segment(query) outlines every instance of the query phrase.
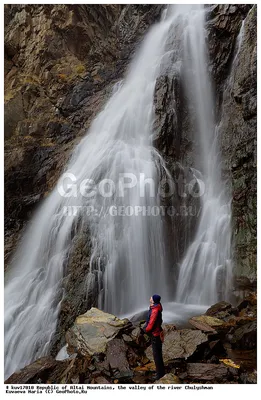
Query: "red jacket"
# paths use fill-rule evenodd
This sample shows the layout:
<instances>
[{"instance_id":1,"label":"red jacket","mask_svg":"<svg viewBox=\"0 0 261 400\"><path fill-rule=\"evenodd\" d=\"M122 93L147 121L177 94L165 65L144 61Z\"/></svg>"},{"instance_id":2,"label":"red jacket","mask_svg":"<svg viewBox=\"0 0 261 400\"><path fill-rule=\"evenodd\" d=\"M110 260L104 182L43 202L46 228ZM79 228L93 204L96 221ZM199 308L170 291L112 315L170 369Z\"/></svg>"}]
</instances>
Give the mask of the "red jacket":
<instances>
[{"instance_id":1,"label":"red jacket","mask_svg":"<svg viewBox=\"0 0 261 400\"><path fill-rule=\"evenodd\" d=\"M162 329L161 325L162 323L162 311L163 309L161 304L159 303L160 304L155 304L152 306L150 308L148 321L144 329L146 333L152 333L153 336L159 336Z\"/></svg>"}]
</instances>

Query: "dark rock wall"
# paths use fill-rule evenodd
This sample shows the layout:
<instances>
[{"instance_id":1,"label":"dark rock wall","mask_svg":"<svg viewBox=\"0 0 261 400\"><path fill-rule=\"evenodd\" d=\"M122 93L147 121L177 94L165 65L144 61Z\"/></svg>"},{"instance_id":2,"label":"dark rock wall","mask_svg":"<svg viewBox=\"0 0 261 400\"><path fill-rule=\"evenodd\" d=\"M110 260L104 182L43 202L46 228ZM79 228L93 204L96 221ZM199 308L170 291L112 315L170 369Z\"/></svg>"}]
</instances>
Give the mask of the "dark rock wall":
<instances>
[{"instance_id":1,"label":"dark rock wall","mask_svg":"<svg viewBox=\"0 0 261 400\"><path fill-rule=\"evenodd\" d=\"M249 5L220 5L213 9L213 18L209 22L210 34L211 64L216 91L217 109L220 126L220 138L222 153L224 161L224 175L229 175L232 185L232 203L235 258L234 259L236 276L245 276L252 280L256 280L256 217L257 155L257 55L257 7ZM238 37L244 19L243 34L241 44Z\"/></svg>"}]
</instances>

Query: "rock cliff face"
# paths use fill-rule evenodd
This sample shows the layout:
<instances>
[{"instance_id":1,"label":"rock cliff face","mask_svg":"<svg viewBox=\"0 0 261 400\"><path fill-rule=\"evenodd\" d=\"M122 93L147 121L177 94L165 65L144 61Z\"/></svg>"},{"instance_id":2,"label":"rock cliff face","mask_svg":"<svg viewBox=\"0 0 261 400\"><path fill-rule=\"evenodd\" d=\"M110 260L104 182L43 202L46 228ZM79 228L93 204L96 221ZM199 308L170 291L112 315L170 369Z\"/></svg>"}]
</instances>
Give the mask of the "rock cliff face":
<instances>
[{"instance_id":1,"label":"rock cliff face","mask_svg":"<svg viewBox=\"0 0 261 400\"><path fill-rule=\"evenodd\" d=\"M256 187L257 183L256 164L257 157L256 150L257 108L257 41L256 34L257 14L256 5L249 10L247 6L241 15L244 19L240 24L236 32L239 35L228 65L228 74L219 93L219 98L221 102L219 110L220 116L220 126L222 149L226 169L229 173L232 181L232 191L233 225L235 252L236 274L246 276L253 280L256 276ZM235 18L237 12L233 10L230 18ZM232 25L228 18L226 26Z\"/></svg>"},{"instance_id":2,"label":"rock cliff face","mask_svg":"<svg viewBox=\"0 0 261 400\"><path fill-rule=\"evenodd\" d=\"M88 128L91 121L106 101L116 81L122 78L137 44L151 24L159 18L162 6L130 5L5 5L5 199L6 261L14 247L20 231L29 218L37 203L48 194L57 180L73 148Z\"/></svg>"},{"instance_id":3,"label":"rock cliff face","mask_svg":"<svg viewBox=\"0 0 261 400\"><path fill-rule=\"evenodd\" d=\"M162 9L161 5L5 5L5 218L5 257L7 266L19 237L37 205L52 189L63 169L72 151L110 95L114 84L123 77L137 45L150 25L159 19ZM235 257L235 271L238 277L256 279L256 6L246 5L213 5L208 15L207 29L210 53L209 69L212 77L216 101L216 115L219 122L219 133L224 162L223 174L231 180ZM158 80L155 93L155 144L163 154L174 176L189 178L190 171L197 149L191 134L191 122L187 117L186 99L178 74L170 77L166 71ZM96 303L95 293L88 297L82 279L88 270L89 260L89 244L79 238L69 260L68 275L64 282L65 297L62 305L57 337L55 339L54 352L64 343L64 334L77 316ZM174 227L170 225L169 234L171 244L173 235L180 240L178 248L169 247L178 263L195 229L195 218L189 221L190 228L185 230L181 216ZM186 199L187 204L193 205L192 199Z\"/></svg>"}]
</instances>

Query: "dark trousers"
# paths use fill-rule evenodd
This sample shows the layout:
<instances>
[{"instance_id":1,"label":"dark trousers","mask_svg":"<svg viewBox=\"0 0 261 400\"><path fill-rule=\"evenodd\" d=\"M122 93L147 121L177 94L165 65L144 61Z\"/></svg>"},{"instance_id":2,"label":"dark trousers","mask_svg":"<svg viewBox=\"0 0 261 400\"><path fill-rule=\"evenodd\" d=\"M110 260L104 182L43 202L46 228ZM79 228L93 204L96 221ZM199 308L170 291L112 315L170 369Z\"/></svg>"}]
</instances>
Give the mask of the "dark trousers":
<instances>
[{"instance_id":1,"label":"dark trousers","mask_svg":"<svg viewBox=\"0 0 261 400\"><path fill-rule=\"evenodd\" d=\"M162 354L162 342L159 336L153 336L152 334L152 345L153 355L156 367L156 379L160 379L161 377L165 375L165 371Z\"/></svg>"}]
</instances>

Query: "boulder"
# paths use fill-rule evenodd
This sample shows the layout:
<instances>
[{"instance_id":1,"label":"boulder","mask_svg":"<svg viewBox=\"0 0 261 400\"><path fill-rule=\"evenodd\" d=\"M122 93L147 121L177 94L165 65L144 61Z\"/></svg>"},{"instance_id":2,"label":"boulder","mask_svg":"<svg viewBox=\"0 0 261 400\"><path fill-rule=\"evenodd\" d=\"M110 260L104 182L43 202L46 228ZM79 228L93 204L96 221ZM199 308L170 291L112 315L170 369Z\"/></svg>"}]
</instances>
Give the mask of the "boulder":
<instances>
[{"instance_id":1,"label":"boulder","mask_svg":"<svg viewBox=\"0 0 261 400\"><path fill-rule=\"evenodd\" d=\"M244 349L247 350L256 349L257 343L257 324L256 320L251 322L243 325L229 333L227 336L228 341L231 343L232 348Z\"/></svg>"},{"instance_id":2,"label":"boulder","mask_svg":"<svg viewBox=\"0 0 261 400\"><path fill-rule=\"evenodd\" d=\"M121 332L128 331L132 325L128 319L120 319L113 315L104 312L96 308L92 308L84 314L77 317L75 323L72 328L69 329L66 334L66 338L68 345L68 353L77 353L88 358L97 353L106 353L108 343L113 339Z\"/></svg>"},{"instance_id":3,"label":"boulder","mask_svg":"<svg viewBox=\"0 0 261 400\"><path fill-rule=\"evenodd\" d=\"M228 368L223 365L217 364L192 363L188 363L187 366L187 376L189 379L196 380L210 381L214 380L216 381L220 381L224 380L227 376L228 372Z\"/></svg>"},{"instance_id":4,"label":"boulder","mask_svg":"<svg viewBox=\"0 0 261 400\"><path fill-rule=\"evenodd\" d=\"M250 293L257 290L257 280L255 279L250 280L248 277L244 276L238 276L240 277L235 277L234 281L235 287L235 289L241 291L245 292Z\"/></svg>"},{"instance_id":5,"label":"boulder","mask_svg":"<svg viewBox=\"0 0 261 400\"><path fill-rule=\"evenodd\" d=\"M144 347L148 347L146 345L147 341L145 337L141 333L141 329L138 327L137 327L133 329L129 335L125 334L124 333L122 337L126 344L136 348L140 347L140 348Z\"/></svg>"},{"instance_id":6,"label":"boulder","mask_svg":"<svg viewBox=\"0 0 261 400\"><path fill-rule=\"evenodd\" d=\"M204 360L211 363L219 363L219 358L222 357L226 357L227 353L221 340L219 339L215 340L210 341L204 350L201 357L201 361ZM197 359L194 361L198 361L198 357Z\"/></svg>"},{"instance_id":7,"label":"boulder","mask_svg":"<svg viewBox=\"0 0 261 400\"><path fill-rule=\"evenodd\" d=\"M128 335L124 334L123 335L122 337L123 339L126 343L127 344L131 345L133 341L132 337Z\"/></svg>"},{"instance_id":8,"label":"boulder","mask_svg":"<svg viewBox=\"0 0 261 400\"><path fill-rule=\"evenodd\" d=\"M133 373L130 369L129 364L127 358L127 350L128 350L127 346L122 339L113 339L108 343L107 348L106 358L109 364L112 376L116 379L129 378L133 377Z\"/></svg>"},{"instance_id":9,"label":"boulder","mask_svg":"<svg viewBox=\"0 0 261 400\"><path fill-rule=\"evenodd\" d=\"M138 327L136 327L131 333L131 337L133 341L132 343L134 344L135 343L136 345L140 344L141 340L142 336L143 337L141 333L141 329Z\"/></svg>"},{"instance_id":10,"label":"boulder","mask_svg":"<svg viewBox=\"0 0 261 400\"><path fill-rule=\"evenodd\" d=\"M251 292L243 299L237 307L238 313L239 311L239 316L244 317L257 317L257 296L256 292Z\"/></svg>"},{"instance_id":11,"label":"boulder","mask_svg":"<svg viewBox=\"0 0 261 400\"><path fill-rule=\"evenodd\" d=\"M20 370L12 374L5 382L7 384L18 384L41 383L45 383L49 378L51 374L59 375L61 376L66 370L70 364L71 360L62 361L58 361L50 357L43 357L26 366Z\"/></svg>"},{"instance_id":12,"label":"boulder","mask_svg":"<svg viewBox=\"0 0 261 400\"><path fill-rule=\"evenodd\" d=\"M179 378L175 375L171 373L169 373L165 375L160 379L155 382L157 384L180 384L181 382Z\"/></svg>"},{"instance_id":13,"label":"boulder","mask_svg":"<svg viewBox=\"0 0 261 400\"><path fill-rule=\"evenodd\" d=\"M142 362L142 358L143 358L136 349L131 348L133 347L128 347L127 352L127 359L130 366L130 367L134 368Z\"/></svg>"},{"instance_id":14,"label":"boulder","mask_svg":"<svg viewBox=\"0 0 261 400\"><path fill-rule=\"evenodd\" d=\"M225 353L225 350L221 341L221 340L217 339L219 340L210 341L209 343L209 347L216 355L216 353L221 354Z\"/></svg>"},{"instance_id":15,"label":"boulder","mask_svg":"<svg viewBox=\"0 0 261 400\"><path fill-rule=\"evenodd\" d=\"M257 384L257 372L256 370L250 373L242 373L240 376L240 382L244 384Z\"/></svg>"},{"instance_id":16,"label":"boulder","mask_svg":"<svg viewBox=\"0 0 261 400\"><path fill-rule=\"evenodd\" d=\"M208 341L208 336L199 330L185 329L183 330L179 330L167 332L165 335L165 338L163 346L163 359L165 364L171 363L176 359L182 358L186 359L192 355L197 349L199 345ZM148 346L150 347L146 351L146 356L153 362L152 346Z\"/></svg>"},{"instance_id":17,"label":"boulder","mask_svg":"<svg viewBox=\"0 0 261 400\"><path fill-rule=\"evenodd\" d=\"M91 383L96 384L108 384L110 383L106 378L102 376L98 376L96 379L95 377Z\"/></svg>"},{"instance_id":18,"label":"boulder","mask_svg":"<svg viewBox=\"0 0 261 400\"><path fill-rule=\"evenodd\" d=\"M165 335L170 332L172 331L176 331L177 329L175 325L173 324L163 324L163 327Z\"/></svg>"},{"instance_id":19,"label":"boulder","mask_svg":"<svg viewBox=\"0 0 261 400\"><path fill-rule=\"evenodd\" d=\"M213 332L214 333L218 327L220 327L225 324L224 323L223 321L215 317L210 316L206 315L202 315L200 316L192 317L189 321L190 324L203 331L209 332Z\"/></svg>"},{"instance_id":20,"label":"boulder","mask_svg":"<svg viewBox=\"0 0 261 400\"><path fill-rule=\"evenodd\" d=\"M222 301L213 305L206 311L205 315L218 318L221 319L225 318L231 315L233 311L233 308L231 304L227 302L223 301Z\"/></svg>"},{"instance_id":21,"label":"boulder","mask_svg":"<svg viewBox=\"0 0 261 400\"><path fill-rule=\"evenodd\" d=\"M106 375L106 377L111 377L111 372L110 365L107 359L102 359L98 357L94 357L94 363L92 364L94 372L96 370L100 372L100 374ZM93 374L93 370L91 373Z\"/></svg>"}]
</instances>

